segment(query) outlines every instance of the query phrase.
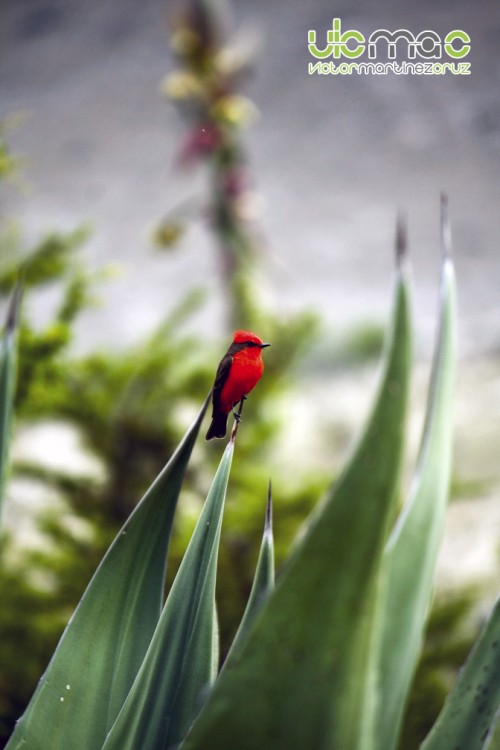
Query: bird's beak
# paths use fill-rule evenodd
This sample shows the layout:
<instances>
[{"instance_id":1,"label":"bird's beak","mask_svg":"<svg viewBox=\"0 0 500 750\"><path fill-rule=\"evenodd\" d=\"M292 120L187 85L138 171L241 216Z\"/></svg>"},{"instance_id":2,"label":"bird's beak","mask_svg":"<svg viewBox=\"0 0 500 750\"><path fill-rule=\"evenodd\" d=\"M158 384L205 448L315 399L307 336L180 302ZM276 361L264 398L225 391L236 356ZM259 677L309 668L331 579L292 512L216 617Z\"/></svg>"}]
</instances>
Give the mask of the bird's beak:
<instances>
[{"instance_id":1,"label":"bird's beak","mask_svg":"<svg viewBox=\"0 0 500 750\"><path fill-rule=\"evenodd\" d=\"M261 350L263 348L265 348L271 346L271 344L269 343L264 343L260 345Z\"/></svg>"}]
</instances>

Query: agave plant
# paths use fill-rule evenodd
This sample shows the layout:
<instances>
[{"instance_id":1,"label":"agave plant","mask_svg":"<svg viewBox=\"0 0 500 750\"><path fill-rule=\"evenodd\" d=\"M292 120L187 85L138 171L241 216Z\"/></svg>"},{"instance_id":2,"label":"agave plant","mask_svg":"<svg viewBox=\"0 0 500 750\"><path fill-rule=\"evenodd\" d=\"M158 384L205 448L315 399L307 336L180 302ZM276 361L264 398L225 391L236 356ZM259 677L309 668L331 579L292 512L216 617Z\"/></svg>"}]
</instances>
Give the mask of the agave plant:
<instances>
[{"instance_id":1,"label":"agave plant","mask_svg":"<svg viewBox=\"0 0 500 750\"><path fill-rule=\"evenodd\" d=\"M14 292L9 307L4 331L0 347L0 519L8 459L8 446L9 446L17 362L17 336L18 316L21 297L21 287L17 286Z\"/></svg>"},{"instance_id":2,"label":"agave plant","mask_svg":"<svg viewBox=\"0 0 500 750\"><path fill-rule=\"evenodd\" d=\"M411 322L403 227L397 228L397 262L392 316L387 335L379 388L363 431L341 475L313 513L274 586L270 491L261 549L249 602L233 645L220 672L215 594L217 559L226 490L236 442L237 426L233 429L186 553L163 606L165 571L170 534L184 474L208 404L208 398L178 448L127 521L100 564L65 631L49 665L7 746L8 750L164 750L175 747L184 750L286 750L390 750L396 746L425 627L447 500L451 465L452 409L456 352L455 286L445 201L442 208L442 268L438 334L420 450L408 498L400 507L400 478L411 368ZM500 704L500 610L497 606L422 750L491 750L500 746L496 712Z\"/></svg>"}]
</instances>

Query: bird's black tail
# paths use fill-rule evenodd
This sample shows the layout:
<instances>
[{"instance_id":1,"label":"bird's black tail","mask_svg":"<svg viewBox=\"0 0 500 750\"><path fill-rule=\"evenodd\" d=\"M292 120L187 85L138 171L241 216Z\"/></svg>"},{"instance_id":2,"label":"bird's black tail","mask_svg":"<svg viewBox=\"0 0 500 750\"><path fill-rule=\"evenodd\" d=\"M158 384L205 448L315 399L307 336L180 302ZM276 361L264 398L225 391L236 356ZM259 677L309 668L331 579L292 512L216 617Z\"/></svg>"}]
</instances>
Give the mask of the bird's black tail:
<instances>
[{"instance_id":1,"label":"bird's black tail","mask_svg":"<svg viewBox=\"0 0 500 750\"><path fill-rule=\"evenodd\" d=\"M226 434L227 426L227 421L228 415L220 412L212 415L212 420L208 430L206 434L206 441L210 440L214 438L224 438Z\"/></svg>"}]
</instances>

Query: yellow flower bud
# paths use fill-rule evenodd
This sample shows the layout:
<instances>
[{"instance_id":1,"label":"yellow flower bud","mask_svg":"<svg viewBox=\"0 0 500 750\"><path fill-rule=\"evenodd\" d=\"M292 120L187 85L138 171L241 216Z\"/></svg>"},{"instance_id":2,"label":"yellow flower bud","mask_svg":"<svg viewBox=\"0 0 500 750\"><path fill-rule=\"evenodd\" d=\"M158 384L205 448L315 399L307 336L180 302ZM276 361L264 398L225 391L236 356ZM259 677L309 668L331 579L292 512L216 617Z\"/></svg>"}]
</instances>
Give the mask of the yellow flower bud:
<instances>
[{"instance_id":1,"label":"yellow flower bud","mask_svg":"<svg viewBox=\"0 0 500 750\"><path fill-rule=\"evenodd\" d=\"M213 106L211 110L211 115L218 121L229 126L240 127L248 124L257 118L257 109L253 103L245 97L233 95L228 95L219 99Z\"/></svg>"},{"instance_id":2,"label":"yellow flower bud","mask_svg":"<svg viewBox=\"0 0 500 750\"><path fill-rule=\"evenodd\" d=\"M176 71L166 77L162 83L161 88L162 92L171 99L180 100L199 97L201 90L200 81L192 73L181 71Z\"/></svg>"},{"instance_id":3,"label":"yellow flower bud","mask_svg":"<svg viewBox=\"0 0 500 750\"><path fill-rule=\"evenodd\" d=\"M191 29L187 27L181 27L172 34L170 40L170 44L173 51L177 54L183 56L190 56L199 46L199 36Z\"/></svg>"},{"instance_id":4,"label":"yellow flower bud","mask_svg":"<svg viewBox=\"0 0 500 750\"><path fill-rule=\"evenodd\" d=\"M169 249L176 245L179 240L183 235L185 227L181 222L172 220L165 222L158 226L154 233L154 243L158 248Z\"/></svg>"}]
</instances>

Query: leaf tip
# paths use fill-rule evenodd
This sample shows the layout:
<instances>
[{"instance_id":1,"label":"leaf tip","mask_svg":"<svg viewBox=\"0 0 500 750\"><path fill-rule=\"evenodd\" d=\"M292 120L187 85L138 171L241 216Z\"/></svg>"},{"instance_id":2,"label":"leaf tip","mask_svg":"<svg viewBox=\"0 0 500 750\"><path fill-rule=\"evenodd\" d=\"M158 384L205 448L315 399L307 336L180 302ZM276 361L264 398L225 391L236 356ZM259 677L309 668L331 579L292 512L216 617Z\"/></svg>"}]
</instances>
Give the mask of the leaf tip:
<instances>
[{"instance_id":1,"label":"leaf tip","mask_svg":"<svg viewBox=\"0 0 500 750\"><path fill-rule=\"evenodd\" d=\"M272 520L273 522L272 513L272 484L271 479L269 481L266 507L265 522L265 526L264 530L266 534L272 534Z\"/></svg>"},{"instance_id":2,"label":"leaf tip","mask_svg":"<svg viewBox=\"0 0 500 750\"><path fill-rule=\"evenodd\" d=\"M441 237L441 250L443 262L451 258L452 254L452 247L451 228L449 219L448 202L448 195L443 190L440 197L441 212L440 215Z\"/></svg>"},{"instance_id":3,"label":"leaf tip","mask_svg":"<svg viewBox=\"0 0 500 750\"><path fill-rule=\"evenodd\" d=\"M395 245L395 251L397 268L401 270L407 257L407 224L405 215L401 212L398 212L396 222Z\"/></svg>"}]
</instances>

